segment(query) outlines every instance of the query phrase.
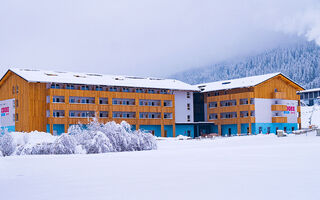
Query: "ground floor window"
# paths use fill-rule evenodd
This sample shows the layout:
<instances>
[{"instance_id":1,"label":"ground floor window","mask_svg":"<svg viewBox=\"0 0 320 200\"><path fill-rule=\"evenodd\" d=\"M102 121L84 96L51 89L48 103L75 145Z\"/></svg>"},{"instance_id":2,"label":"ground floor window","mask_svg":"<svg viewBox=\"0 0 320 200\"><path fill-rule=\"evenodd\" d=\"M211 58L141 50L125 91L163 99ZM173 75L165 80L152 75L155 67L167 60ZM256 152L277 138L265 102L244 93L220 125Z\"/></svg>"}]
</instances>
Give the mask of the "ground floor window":
<instances>
[{"instance_id":1,"label":"ground floor window","mask_svg":"<svg viewBox=\"0 0 320 200\"><path fill-rule=\"evenodd\" d=\"M262 133L262 127L259 127L259 133Z\"/></svg>"}]
</instances>

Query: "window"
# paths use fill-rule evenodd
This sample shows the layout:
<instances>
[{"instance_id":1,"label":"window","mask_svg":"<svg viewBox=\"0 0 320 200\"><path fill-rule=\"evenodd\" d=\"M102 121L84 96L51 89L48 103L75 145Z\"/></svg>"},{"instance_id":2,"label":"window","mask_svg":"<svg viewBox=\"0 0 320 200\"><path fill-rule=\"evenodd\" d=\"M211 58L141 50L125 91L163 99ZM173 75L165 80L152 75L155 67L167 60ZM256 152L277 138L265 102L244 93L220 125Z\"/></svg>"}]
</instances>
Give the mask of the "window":
<instances>
[{"instance_id":1,"label":"window","mask_svg":"<svg viewBox=\"0 0 320 200\"><path fill-rule=\"evenodd\" d=\"M14 96L15 92L15 87L13 85L12 89L12 93Z\"/></svg>"},{"instance_id":2,"label":"window","mask_svg":"<svg viewBox=\"0 0 320 200\"><path fill-rule=\"evenodd\" d=\"M108 98L99 98L99 104L102 104L107 105L108 103Z\"/></svg>"},{"instance_id":3,"label":"window","mask_svg":"<svg viewBox=\"0 0 320 200\"><path fill-rule=\"evenodd\" d=\"M262 133L262 127L259 127L259 133Z\"/></svg>"},{"instance_id":4,"label":"window","mask_svg":"<svg viewBox=\"0 0 320 200\"><path fill-rule=\"evenodd\" d=\"M309 98L313 98L313 93L311 91L309 94Z\"/></svg>"},{"instance_id":5,"label":"window","mask_svg":"<svg viewBox=\"0 0 320 200\"><path fill-rule=\"evenodd\" d=\"M108 111L100 111L99 116L101 118L108 118Z\"/></svg>"},{"instance_id":6,"label":"window","mask_svg":"<svg viewBox=\"0 0 320 200\"><path fill-rule=\"evenodd\" d=\"M218 117L217 113L211 113L210 115L209 113L209 118L210 120L214 119L218 119Z\"/></svg>"},{"instance_id":7,"label":"window","mask_svg":"<svg viewBox=\"0 0 320 200\"><path fill-rule=\"evenodd\" d=\"M85 85L86 86L81 86L81 90L89 90L89 86Z\"/></svg>"},{"instance_id":8,"label":"window","mask_svg":"<svg viewBox=\"0 0 320 200\"><path fill-rule=\"evenodd\" d=\"M172 113L164 113L164 119L172 119Z\"/></svg>"},{"instance_id":9,"label":"window","mask_svg":"<svg viewBox=\"0 0 320 200\"><path fill-rule=\"evenodd\" d=\"M189 130L187 130L187 136L190 137L191 135L191 131Z\"/></svg>"},{"instance_id":10,"label":"window","mask_svg":"<svg viewBox=\"0 0 320 200\"><path fill-rule=\"evenodd\" d=\"M16 87L16 93L18 94L19 93L19 89L17 85Z\"/></svg>"},{"instance_id":11,"label":"window","mask_svg":"<svg viewBox=\"0 0 320 200\"><path fill-rule=\"evenodd\" d=\"M190 122L190 115L187 115L187 121Z\"/></svg>"},{"instance_id":12,"label":"window","mask_svg":"<svg viewBox=\"0 0 320 200\"><path fill-rule=\"evenodd\" d=\"M190 98L190 92L187 92L187 98Z\"/></svg>"},{"instance_id":13,"label":"window","mask_svg":"<svg viewBox=\"0 0 320 200\"><path fill-rule=\"evenodd\" d=\"M270 134L270 127L267 127L267 133Z\"/></svg>"},{"instance_id":14,"label":"window","mask_svg":"<svg viewBox=\"0 0 320 200\"><path fill-rule=\"evenodd\" d=\"M14 107L17 108L19 106L18 101L18 99L16 99L15 102Z\"/></svg>"},{"instance_id":15,"label":"window","mask_svg":"<svg viewBox=\"0 0 320 200\"><path fill-rule=\"evenodd\" d=\"M15 121L18 121L19 120L18 113L16 113L15 116Z\"/></svg>"},{"instance_id":16,"label":"window","mask_svg":"<svg viewBox=\"0 0 320 200\"><path fill-rule=\"evenodd\" d=\"M217 107L217 102L209 102L209 108L213 108Z\"/></svg>"},{"instance_id":17,"label":"window","mask_svg":"<svg viewBox=\"0 0 320 200\"><path fill-rule=\"evenodd\" d=\"M74 85L67 84L66 87L66 89L74 89Z\"/></svg>"},{"instance_id":18,"label":"window","mask_svg":"<svg viewBox=\"0 0 320 200\"><path fill-rule=\"evenodd\" d=\"M248 103L248 99L240 99L240 105L247 105Z\"/></svg>"},{"instance_id":19,"label":"window","mask_svg":"<svg viewBox=\"0 0 320 200\"><path fill-rule=\"evenodd\" d=\"M277 87L276 89L275 87L274 92L278 92Z\"/></svg>"},{"instance_id":20,"label":"window","mask_svg":"<svg viewBox=\"0 0 320 200\"><path fill-rule=\"evenodd\" d=\"M96 86L96 91L103 91L103 90L102 86Z\"/></svg>"},{"instance_id":21,"label":"window","mask_svg":"<svg viewBox=\"0 0 320 200\"><path fill-rule=\"evenodd\" d=\"M190 110L190 104L188 102L187 106L187 110Z\"/></svg>"},{"instance_id":22,"label":"window","mask_svg":"<svg viewBox=\"0 0 320 200\"><path fill-rule=\"evenodd\" d=\"M163 103L164 107L171 107L172 105L172 101L168 100L165 100Z\"/></svg>"}]
</instances>

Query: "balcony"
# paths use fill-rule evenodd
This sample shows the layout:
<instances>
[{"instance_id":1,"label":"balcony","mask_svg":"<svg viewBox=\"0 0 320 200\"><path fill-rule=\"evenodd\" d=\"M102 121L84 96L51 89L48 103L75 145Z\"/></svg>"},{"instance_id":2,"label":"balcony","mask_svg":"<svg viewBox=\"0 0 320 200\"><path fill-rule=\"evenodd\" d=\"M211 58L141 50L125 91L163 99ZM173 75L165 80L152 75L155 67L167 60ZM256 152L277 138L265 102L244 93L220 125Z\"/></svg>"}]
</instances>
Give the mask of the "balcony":
<instances>
[{"instance_id":1,"label":"balcony","mask_svg":"<svg viewBox=\"0 0 320 200\"><path fill-rule=\"evenodd\" d=\"M273 94L273 98L276 99L286 99L286 93L284 92L274 92Z\"/></svg>"},{"instance_id":2,"label":"balcony","mask_svg":"<svg viewBox=\"0 0 320 200\"><path fill-rule=\"evenodd\" d=\"M272 105L271 108L272 111L287 111L287 106L285 105Z\"/></svg>"},{"instance_id":3,"label":"balcony","mask_svg":"<svg viewBox=\"0 0 320 200\"><path fill-rule=\"evenodd\" d=\"M301 106L297 106L297 112L301 112Z\"/></svg>"},{"instance_id":4,"label":"balcony","mask_svg":"<svg viewBox=\"0 0 320 200\"><path fill-rule=\"evenodd\" d=\"M301 124L301 117L298 117L297 119L297 123Z\"/></svg>"},{"instance_id":5,"label":"balcony","mask_svg":"<svg viewBox=\"0 0 320 200\"><path fill-rule=\"evenodd\" d=\"M287 117L272 117L272 123L287 123Z\"/></svg>"}]
</instances>

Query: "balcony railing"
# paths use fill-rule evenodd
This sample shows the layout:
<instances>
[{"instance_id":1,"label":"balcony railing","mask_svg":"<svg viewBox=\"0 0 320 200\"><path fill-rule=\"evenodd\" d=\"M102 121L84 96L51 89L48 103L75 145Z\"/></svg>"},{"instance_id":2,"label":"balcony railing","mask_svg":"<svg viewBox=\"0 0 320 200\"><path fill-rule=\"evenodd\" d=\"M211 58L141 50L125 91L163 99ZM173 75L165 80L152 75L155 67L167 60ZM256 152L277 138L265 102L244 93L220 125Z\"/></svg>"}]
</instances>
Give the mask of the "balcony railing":
<instances>
[{"instance_id":1,"label":"balcony railing","mask_svg":"<svg viewBox=\"0 0 320 200\"><path fill-rule=\"evenodd\" d=\"M287 111L287 106L285 105L271 105L271 110L274 111Z\"/></svg>"},{"instance_id":2,"label":"balcony railing","mask_svg":"<svg viewBox=\"0 0 320 200\"><path fill-rule=\"evenodd\" d=\"M272 117L272 123L287 123L287 117Z\"/></svg>"}]
</instances>

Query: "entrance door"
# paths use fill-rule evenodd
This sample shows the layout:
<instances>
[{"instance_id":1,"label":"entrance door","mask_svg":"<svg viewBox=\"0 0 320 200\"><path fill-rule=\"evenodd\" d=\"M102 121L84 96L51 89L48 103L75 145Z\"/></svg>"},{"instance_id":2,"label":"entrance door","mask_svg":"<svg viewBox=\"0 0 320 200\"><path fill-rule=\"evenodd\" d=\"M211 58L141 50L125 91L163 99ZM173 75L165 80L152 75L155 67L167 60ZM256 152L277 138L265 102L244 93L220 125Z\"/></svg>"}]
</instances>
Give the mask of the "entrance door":
<instances>
[{"instance_id":1,"label":"entrance door","mask_svg":"<svg viewBox=\"0 0 320 200\"><path fill-rule=\"evenodd\" d=\"M167 137L167 130L164 130L164 137Z\"/></svg>"},{"instance_id":2,"label":"entrance door","mask_svg":"<svg viewBox=\"0 0 320 200\"><path fill-rule=\"evenodd\" d=\"M228 128L228 135L230 138L231 134L231 128Z\"/></svg>"},{"instance_id":3,"label":"entrance door","mask_svg":"<svg viewBox=\"0 0 320 200\"><path fill-rule=\"evenodd\" d=\"M286 127L284 127L284 131L286 134L287 130Z\"/></svg>"}]
</instances>

